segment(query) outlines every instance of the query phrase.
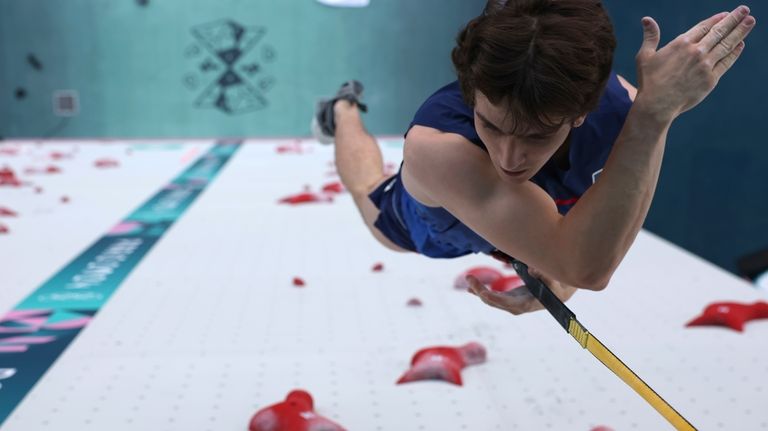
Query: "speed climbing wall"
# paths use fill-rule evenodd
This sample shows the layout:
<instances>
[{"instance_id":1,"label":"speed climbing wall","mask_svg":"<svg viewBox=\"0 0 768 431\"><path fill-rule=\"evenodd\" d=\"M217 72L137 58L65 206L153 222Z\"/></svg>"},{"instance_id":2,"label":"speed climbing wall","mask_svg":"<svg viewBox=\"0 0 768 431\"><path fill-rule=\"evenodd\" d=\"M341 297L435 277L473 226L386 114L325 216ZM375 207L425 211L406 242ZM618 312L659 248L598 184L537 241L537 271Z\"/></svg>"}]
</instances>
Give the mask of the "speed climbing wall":
<instances>
[{"instance_id":1,"label":"speed climbing wall","mask_svg":"<svg viewBox=\"0 0 768 431\"><path fill-rule=\"evenodd\" d=\"M0 205L17 214L0 218L8 233L0 235L3 268L0 394L21 387L15 379L30 375L33 362L50 365L10 411L0 430L80 429L245 430L254 413L280 402L295 388L311 392L316 413L350 430L497 430L560 429L589 431L600 425L617 430L672 429L638 396L565 333L545 311L516 317L487 306L470 294L454 288L455 279L467 269L482 265L510 275L512 270L485 256L438 260L386 251L372 238L360 220L349 195L337 187L331 148L299 140L267 141L64 142L0 146L0 164L15 172L18 185L0 186ZM768 429L765 402L767 320L748 321L740 332L724 325L687 327L708 305L719 302L757 303L767 298L744 282L644 231L604 292L580 291L567 303L586 327L699 429ZM438 379L396 384L409 368L412 355L424 347L458 346L477 342L486 350L485 361L463 368L461 386ZM124 245L107 253L87 254L102 241L143 239L147 249ZM390 167L399 164L403 140L382 138L380 142ZM77 295L61 296L62 282L78 282ZM68 312L44 314L60 305ZM47 347L67 343L57 354Z\"/></svg>"}]
</instances>

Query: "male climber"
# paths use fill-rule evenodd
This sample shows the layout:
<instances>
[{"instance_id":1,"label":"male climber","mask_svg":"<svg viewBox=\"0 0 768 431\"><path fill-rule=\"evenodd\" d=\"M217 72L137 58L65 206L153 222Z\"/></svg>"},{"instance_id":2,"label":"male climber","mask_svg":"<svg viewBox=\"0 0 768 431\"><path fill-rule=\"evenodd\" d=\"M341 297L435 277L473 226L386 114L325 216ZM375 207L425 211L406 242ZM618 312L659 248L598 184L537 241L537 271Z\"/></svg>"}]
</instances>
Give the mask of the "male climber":
<instances>
[{"instance_id":1,"label":"male climber","mask_svg":"<svg viewBox=\"0 0 768 431\"><path fill-rule=\"evenodd\" d=\"M559 298L566 301L578 289L603 290L643 225L656 187L668 131L675 118L699 104L743 53L745 39L756 23L746 6L709 17L659 50L660 28L650 16L642 19L644 40L636 58L639 90L611 71L616 42L610 20L600 0L489 0L482 14L469 22L459 34L452 58L459 80L438 90L419 108L406 134L403 163L395 176L384 175L382 155L374 138L365 130L359 114L367 109L361 101L362 86L354 80L343 85L336 96L319 104L313 127L321 141L335 141L336 167L369 229L384 246L397 251L411 251L439 259L475 253L504 253L530 265L532 275L542 278ZM491 291L470 277L471 291L492 306L517 314L544 308L531 294L505 295Z\"/></svg>"}]
</instances>

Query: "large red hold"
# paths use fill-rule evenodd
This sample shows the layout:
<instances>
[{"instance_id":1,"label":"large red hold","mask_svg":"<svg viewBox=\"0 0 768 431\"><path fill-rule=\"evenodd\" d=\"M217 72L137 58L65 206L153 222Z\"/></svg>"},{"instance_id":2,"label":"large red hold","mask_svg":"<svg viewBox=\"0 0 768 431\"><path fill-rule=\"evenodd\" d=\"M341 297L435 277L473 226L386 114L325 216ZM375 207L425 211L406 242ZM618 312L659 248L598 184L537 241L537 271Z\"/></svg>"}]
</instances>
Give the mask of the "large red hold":
<instances>
[{"instance_id":1,"label":"large red hold","mask_svg":"<svg viewBox=\"0 0 768 431\"><path fill-rule=\"evenodd\" d=\"M745 323L754 320L768 318L768 303L761 301L752 304L748 304L727 302L715 303L708 306L701 315L688 323L686 327L697 326L721 326L729 328L743 333Z\"/></svg>"},{"instance_id":2,"label":"large red hold","mask_svg":"<svg viewBox=\"0 0 768 431\"><path fill-rule=\"evenodd\" d=\"M6 186L17 187L22 186L22 182L17 178L15 172L11 168L7 167L2 167L4 168L0 168L0 186Z\"/></svg>"},{"instance_id":3,"label":"large red hold","mask_svg":"<svg viewBox=\"0 0 768 431\"><path fill-rule=\"evenodd\" d=\"M459 347L433 347L422 349L415 353L411 361L411 367L396 383L400 384L425 380L442 380L462 387L461 370L467 366L486 362L486 349L478 343L473 342Z\"/></svg>"},{"instance_id":4,"label":"large red hold","mask_svg":"<svg viewBox=\"0 0 768 431\"><path fill-rule=\"evenodd\" d=\"M257 412L252 418L249 425L249 431L345 431L345 428L334 422L317 414L314 410L313 398L308 392L301 390L294 390L287 395L285 401L269 406Z\"/></svg>"},{"instance_id":5,"label":"large red hold","mask_svg":"<svg viewBox=\"0 0 768 431\"><path fill-rule=\"evenodd\" d=\"M503 277L503 274L499 271L493 268L484 266L477 266L479 267L474 267L460 274L454 281L454 286L456 289L467 290L470 286L466 279L467 275L472 275L482 283L487 285L491 285L495 282Z\"/></svg>"}]
</instances>

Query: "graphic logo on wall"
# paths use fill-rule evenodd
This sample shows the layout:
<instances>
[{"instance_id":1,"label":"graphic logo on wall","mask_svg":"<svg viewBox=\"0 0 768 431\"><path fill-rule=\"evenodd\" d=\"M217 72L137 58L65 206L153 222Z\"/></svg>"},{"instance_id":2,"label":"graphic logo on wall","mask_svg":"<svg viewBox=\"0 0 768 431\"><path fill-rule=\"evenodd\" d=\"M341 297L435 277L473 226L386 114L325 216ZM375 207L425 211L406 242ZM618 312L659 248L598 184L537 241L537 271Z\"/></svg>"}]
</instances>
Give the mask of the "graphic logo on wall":
<instances>
[{"instance_id":1,"label":"graphic logo on wall","mask_svg":"<svg viewBox=\"0 0 768 431\"><path fill-rule=\"evenodd\" d=\"M197 108L214 108L230 115L242 114L262 109L269 105L265 95L275 84L275 78L265 72L264 67L275 60L276 53L273 47L260 43L266 34L266 28L258 26L247 27L229 19L225 19L196 26L190 30L196 41L185 50L184 56L196 62L196 70L185 75L183 82L187 88L193 91L201 91L195 102Z\"/></svg>"}]
</instances>

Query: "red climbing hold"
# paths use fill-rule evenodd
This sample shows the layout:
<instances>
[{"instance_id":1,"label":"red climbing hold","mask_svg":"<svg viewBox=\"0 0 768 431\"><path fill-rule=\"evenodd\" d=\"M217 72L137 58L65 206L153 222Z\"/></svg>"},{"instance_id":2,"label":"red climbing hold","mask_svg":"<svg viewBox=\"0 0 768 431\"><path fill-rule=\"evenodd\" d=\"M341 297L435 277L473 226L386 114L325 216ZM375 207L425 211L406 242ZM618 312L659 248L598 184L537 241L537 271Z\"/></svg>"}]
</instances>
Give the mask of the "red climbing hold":
<instances>
[{"instance_id":1,"label":"red climbing hold","mask_svg":"<svg viewBox=\"0 0 768 431\"><path fill-rule=\"evenodd\" d=\"M16 177L15 172L11 168L7 167L0 168L0 186L18 187L22 186L22 182Z\"/></svg>"},{"instance_id":2,"label":"red climbing hold","mask_svg":"<svg viewBox=\"0 0 768 431\"><path fill-rule=\"evenodd\" d=\"M411 298L407 303L408 306L413 307L421 307L423 304L421 300L417 298Z\"/></svg>"},{"instance_id":3,"label":"red climbing hold","mask_svg":"<svg viewBox=\"0 0 768 431\"><path fill-rule=\"evenodd\" d=\"M249 425L249 431L346 431L342 426L328 419L317 414L314 410L314 405L312 397L308 392L301 390L294 390L289 393L284 401L267 407L257 412L252 418Z\"/></svg>"},{"instance_id":4,"label":"red climbing hold","mask_svg":"<svg viewBox=\"0 0 768 431\"><path fill-rule=\"evenodd\" d=\"M696 326L722 326L730 328L737 331L742 332L745 324L749 321L768 318L768 302L759 301L753 304L749 304L726 302L712 304L705 308L704 312L686 325L687 327Z\"/></svg>"},{"instance_id":5,"label":"red climbing hold","mask_svg":"<svg viewBox=\"0 0 768 431\"><path fill-rule=\"evenodd\" d=\"M279 200L279 203L289 204L293 205L309 203L326 202L333 202L333 198L327 195L323 196L313 193L309 192L305 192L283 198Z\"/></svg>"},{"instance_id":6,"label":"red climbing hold","mask_svg":"<svg viewBox=\"0 0 768 431\"><path fill-rule=\"evenodd\" d=\"M278 154L294 153L295 154L304 154L304 149L302 146L301 141L297 140L289 144L285 144L277 146L276 150Z\"/></svg>"},{"instance_id":7,"label":"red climbing hold","mask_svg":"<svg viewBox=\"0 0 768 431\"><path fill-rule=\"evenodd\" d=\"M8 227L2 224L0 224L0 234L8 234L10 231Z\"/></svg>"},{"instance_id":8,"label":"red climbing hold","mask_svg":"<svg viewBox=\"0 0 768 431\"><path fill-rule=\"evenodd\" d=\"M18 155L18 148L6 147L0 147L0 155L9 156L14 156Z\"/></svg>"},{"instance_id":9,"label":"red climbing hold","mask_svg":"<svg viewBox=\"0 0 768 431\"><path fill-rule=\"evenodd\" d=\"M15 217L19 215L14 211L5 207L0 207L0 217Z\"/></svg>"},{"instance_id":10,"label":"red climbing hold","mask_svg":"<svg viewBox=\"0 0 768 431\"><path fill-rule=\"evenodd\" d=\"M517 288L525 286L525 282L517 275L513 275L511 276L505 276L494 281L491 285L491 290L502 293L511 291Z\"/></svg>"},{"instance_id":11,"label":"red climbing hold","mask_svg":"<svg viewBox=\"0 0 768 431\"><path fill-rule=\"evenodd\" d=\"M62 196L60 199L62 203L66 203L65 204L70 202L70 198L69 197L65 195L66 196Z\"/></svg>"},{"instance_id":12,"label":"red climbing hold","mask_svg":"<svg viewBox=\"0 0 768 431\"><path fill-rule=\"evenodd\" d=\"M482 363L486 361L486 349L478 343L473 342L459 347L433 347L420 350L414 355L411 361L411 368L398 380L397 384L426 380L441 380L461 386L462 382L461 371L464 367Z\"/></svg>"},{"instance_id":13,"label":"red climbing hold","mask_svg":"<svg viewBox=\"0 0 768 431\"><path fill-rule=\"evenodd\" d=\"M472 275L482 283L487 285L491 285L499 279L503 277L503 274L499 271L490 267L479 266L470 269L464 272L457 277L454 282L454 286L456 289L467 290L470 286L466 280L466 276Z\"/></svg>"},{"instance_id":14,"label":"red climbing hold","mask_svg":"<svg viewBox=\"0 0 768 431\"><path fill-rule=\"evenodd\" d=\"M302 287L306 285L305 281L301 278L297 277L294 277L293 280L293 285L297 287Z\"/></svg>"},{"instance_id":15,"label":"red climbing hold","mask_svg":"<svg viewBox=\"0 0 768 431\"><path fill-rule=\"evenodd\" d=\"M379 263L381 262L377 263L372 267L372 271L375 272L381 272L384 270L384 266L383 263Z\"/></svg>"},{"instance_id":16,"label":"red climbing hold","mask_svg":"<svg viewBox=\"0 0 768 431\"><path fill-rule=\"evenodd\" d=\"M596 427L591 429L590 431L615 431L611 428L606 426L598 426Z\"/></svg>"},{"instance_id":17,"label":"red climbing hold","mask_svg":"<svg viewBox=\"0 0 768 431\"><path fill-rule=\"evenodd\" d=\"M322 187L322 191L326 193L334 194L338 194L342 193L346 190L341 182L333 182L327 184Z\"/></svg>"},{"instance_id":18,"label":"red climbing hold","mask_svg":"<svg viewBox=\"0 0 768 431\"><path fill-rule=\"evenodd\" d=\"M59 160L71 158L71 154L64 153L62 152L55 151L50 153L50 157L54 160Z\"/></svg>"},{"instance_id":19,"label":"red climbing hold","mask_svg":"<svg viewBox=\"0 0 768 431\"><path fill-rule=\"evenodd\" d=\"M112 168L117 167L119 166L119 162L117 160L108 158L101 158L103 159L99 159L94 162L95 167L100 168Z\"/></svg>"},{"instance_id":20,"label":"red climbing hold","mask_svg":"<svg viewBox=\"0 0 768 431\"><path fill-rule=\"evenodd\" d=\"M57 174L62 172L62 169L60 167L53 165L49 165L48 167L42 168L28 167L24 169L24 173L28 175L43 174Z\"/></svg>"}]
</instances>

